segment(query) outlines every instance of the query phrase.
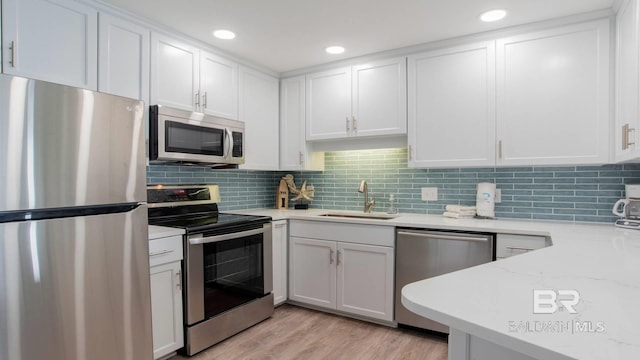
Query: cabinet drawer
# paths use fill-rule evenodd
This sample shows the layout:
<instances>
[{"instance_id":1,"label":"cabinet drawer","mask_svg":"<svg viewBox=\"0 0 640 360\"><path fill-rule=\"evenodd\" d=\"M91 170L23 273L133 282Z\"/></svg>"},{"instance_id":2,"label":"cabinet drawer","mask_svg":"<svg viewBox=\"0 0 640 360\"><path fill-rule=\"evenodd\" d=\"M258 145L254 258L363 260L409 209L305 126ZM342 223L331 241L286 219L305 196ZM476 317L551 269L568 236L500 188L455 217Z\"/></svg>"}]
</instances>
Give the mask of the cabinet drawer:
<instances>
[{"instance_id":1,"label":"cabinet drawer","mask_svg":"<svg viewBox=\"0 0 640 360\"><path fill-rule=\"evenodd\" d=\"M150 266L154 266L171 262L183 260L183 241L182 236L171 236L173 237L168 237L151 240L149 242L149 254Z\"/></svg>"},{"instance_id":2,"label":"cabinet drawer","mask_svg":"<svg viewBox=\"0 0 640 360\"><path fill-rule=\"evenodd\" d=\"M392 226L388 226L361 224L356 224L320 221L294 220L290 220L290 236L327 240L393 247L395 236L395 228Z\"/></svg>"},{"instance_id":3,"label":"cabinet drawer","mask_svg":"<svg viewBox=\"0 0 640 360\"><path fill-rule=\"evenodd\" d=\"M496 258L499 259L521 254L534 250L546 247L547 245L547 241L546 237L540 236L505 234L497 234L496 243Z\"/></svg>"}]
</instances>

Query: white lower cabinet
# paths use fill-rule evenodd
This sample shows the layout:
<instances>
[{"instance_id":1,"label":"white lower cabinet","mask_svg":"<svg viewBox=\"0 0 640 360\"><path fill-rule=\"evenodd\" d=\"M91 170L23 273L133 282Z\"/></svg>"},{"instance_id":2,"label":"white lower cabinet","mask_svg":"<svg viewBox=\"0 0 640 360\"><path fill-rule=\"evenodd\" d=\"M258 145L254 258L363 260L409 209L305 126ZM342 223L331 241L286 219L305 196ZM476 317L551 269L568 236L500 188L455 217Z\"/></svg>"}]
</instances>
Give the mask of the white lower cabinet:
<instances>
[{"instance_id":1,"label":"white lower cabinet","mask_svg":"<svg viewBox=\"0 0 640 360\"><path fill-rule=\"evenodd\" d=\"M151 297L154 359L158 359L174 352L184 346L183 326L182 281L181 263L182 257L182 236L177 236L151 240L149 245Z\"/></svg>"},{"instance_id":2,"label":"white lower cabinet","mask_svg":"<svg viewBox=\"0 0 640 360\"><path fill-rule=\"evenodd\" d=\"M496 259L501 259L525 253L548 246L547 238L542 236L505 234L497 234L496 239Z\"/></svg>"},{"instance_id":3,"label":"white lower cabinet","mask_svg":"<svg viewBox=\"0 0 640 360\"><path fill-rule=\"evenodd\" d=\"M273 285L274 305L276 306L284 303L287 299L287 261L288 245L287 238L288 238L287 223L286 219L272 222L273 258Z\"/></svg>"},{"instance_id":4,"label":"white lower cabinet","mask_svg":"<svg viewBox=\"0 0 640 360\"><path fill-rule=\"evenodd\" d=\"M291 221L290 231L289 292L289 299L293 301L379 320L393 321L393 282L394 270L393 227L324 222L302 221ZM369 241L377 245L357 243Z\"/></svg>"}]
</instances>

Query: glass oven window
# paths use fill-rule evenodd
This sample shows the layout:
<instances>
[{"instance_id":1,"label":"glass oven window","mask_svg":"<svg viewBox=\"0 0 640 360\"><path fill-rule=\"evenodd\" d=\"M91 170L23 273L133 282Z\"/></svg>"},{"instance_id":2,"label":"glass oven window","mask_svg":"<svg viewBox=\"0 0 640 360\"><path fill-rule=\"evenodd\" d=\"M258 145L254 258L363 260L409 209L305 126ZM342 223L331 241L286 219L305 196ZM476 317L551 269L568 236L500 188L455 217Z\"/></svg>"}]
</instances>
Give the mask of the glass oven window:
<instances>
[{"instance_id":1,"label":"glass oven window","mask_svg":"<svg viewBox=\"0 0 640 360\"><path fill-rule=\"evenodd\" d=\"M204 260L204 292L205 318L209 318L242 304L264 296L263 249L263 234L252 236L212 243L204 244L203 250Z\"/></svg>"},{"instance_id":2,"label":"glass oven window","mask_svg":"<svg viewBox=\"0 0 640 360\"><path fill-rule=\"evenodd\" d=\"M175 152L219 156L223 156L224 146L224 130L220 129L186 124L170 121L165 121L166 147L166 152Z\"/></svg>"}]
</instances>

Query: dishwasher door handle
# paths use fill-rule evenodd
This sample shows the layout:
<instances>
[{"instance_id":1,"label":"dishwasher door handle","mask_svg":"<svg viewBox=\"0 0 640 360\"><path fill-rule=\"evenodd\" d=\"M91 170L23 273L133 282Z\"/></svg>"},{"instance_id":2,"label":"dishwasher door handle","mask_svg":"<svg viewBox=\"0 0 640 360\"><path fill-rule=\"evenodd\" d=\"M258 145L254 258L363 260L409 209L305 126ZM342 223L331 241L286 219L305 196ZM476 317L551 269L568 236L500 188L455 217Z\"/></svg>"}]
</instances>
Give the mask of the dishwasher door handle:
<instances>
[{"instance_id":1,"label":"dishwasher door handle","mask_svg":"<svg viewBox=\"0 0 640 360\"><path fill-rule=\"evenodd\" d=\"M453 235L437 233L420 232L406 231L398 231L397 235L418 237L422 238L440 240L468 241L481 242L489 242L490 237L467 236L461 235Z\"/></svg>"}]
</instances>

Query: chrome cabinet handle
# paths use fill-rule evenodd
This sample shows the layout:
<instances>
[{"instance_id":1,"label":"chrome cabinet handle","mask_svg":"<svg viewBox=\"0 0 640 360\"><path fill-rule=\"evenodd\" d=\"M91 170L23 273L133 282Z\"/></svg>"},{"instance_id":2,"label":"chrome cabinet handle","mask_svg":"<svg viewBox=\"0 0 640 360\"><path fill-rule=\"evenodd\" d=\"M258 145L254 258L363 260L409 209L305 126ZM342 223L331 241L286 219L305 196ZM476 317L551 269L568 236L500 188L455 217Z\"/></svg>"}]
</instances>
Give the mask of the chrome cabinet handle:
<instances>
[{"instance_id":1,"label":"chrome cabinet handle","mask_svg":"<svg viewBox=\"0 0 640 360\"><path fill-rule=\"evenodd\" d=\"M503 158L502 141L503 140L500 140L498 146L498 156L501 160Z\"/></svg>"},{"instance_id":2,"label":"chrome cabinet handle","mask_svg":"<svg viewBox=\"0 0 640 360\"><path fill-rule=\"evenodd\" d=\"M299 164L302 165L304 164L304 156L302 152L299 152Z\"/></svg>"},{"instance_id":3,"label":"chrome cabinet handle","mask_svg":"<svg viewBox=\"0 0 640 360\"><path fill-rule=\"evenodd\" d=\"M631 128L628 123L622 126L622 150L624 150L628 149L631 145L635 145L635 141L630 141L630 133L633 132L635 133L635 128Z\"/></svg>"},{"instance_id":4,"label":"chrome cabinet handle","mask_svg":"<svg viewBox=\"0 0 640 360\"><path fill-rule=\"evenodd\" d=\"M330 264L333 264L334 260L334 250L330 249Z\"/></svg>"},{"instance_id":5,"label":"chrome cabinet handle","mask_svg":"<svg viewBox=\"0 0 640 360\"><path fill-rule=\"evenodd\" d=\"M203 108L206 109L207 107L207 92L205 92L203 96Z\"/></svg>"},{"instance_id":6,"label":"chrome cabinet handle","mask_svg":"<svg viewBox=\"0 0 640 360\"><path fill-rule=\"evenodd\" d=\"M195 94L195 105L197 109L200 105L200 91L198 90Z\"/></svg>"},{"instance_id":7,"label":"chrome cabinet handle","mask_svg":"<svg viewBox=\"0 0 640 360\"><path fill-rule=\"evenodd\" d=\"M177 281L177 289L181 291L182 290L181 281L181 272L180 270L176 273Z\"/></svg>"},{"instance_id":8,"label":"chrome cabinet handle","mask_svg":"<svg viewBox=\"0 0 640 360\"><path fill-rule=\"evenodd\" d=\"M408 147L408 159L411 160L413 159L413 147L414 146L410 145Z\"/></svg>"},{"instance_id":9,"label":"chrome cabinet handle","mask_svg":"<svg viewBox=\"0 0 640 360\"><path fill-rule=\"evenodd\" d=\"M11 51L10 63L12 67L16 67L16 49L17 51L16 43L15 41L11 41L9 47Z\"/></svg>"},{"instance_id":10,"label":"chrome cabinet handle","mask_svg":"<svg viewBox=\"0 0 640 360\"><path fill-rule=\"evenodd\" d=\"M150 257L162 255L170 253L175 251L172 249L165 249L160 251L148 253Z\"/></svg>"},{"instance_id":11,"label":"chrome cabinet handle","mask_svg":"<svg viewBox=\"0 0 640 360\"><path fill-rule=\"evenodd\" d=\"M346 117L346 132L348 133L350 132L349 117Z\"/></svg>"},{"instance_id":12,"label":"chrome cabinet handle","mask_svg":"<svg viewBox=\"0 0 640 360\"><path fill-rule=\"evenodd\" d=\"M340 265L341 263L341 252L339 249L337 252L337 265Z\"/></svg>"},{"instance_id":13,"label":"chrome cabinet handle","mask_svg":"<svg viewBox=\"0 0 640 360\"><path fill-rule=\"evenodd\" d=\"M356 116L352 116L352 124L353 132L356 133L357 131L357 121L355 117Z\"/></svg>"}]
</instances>

